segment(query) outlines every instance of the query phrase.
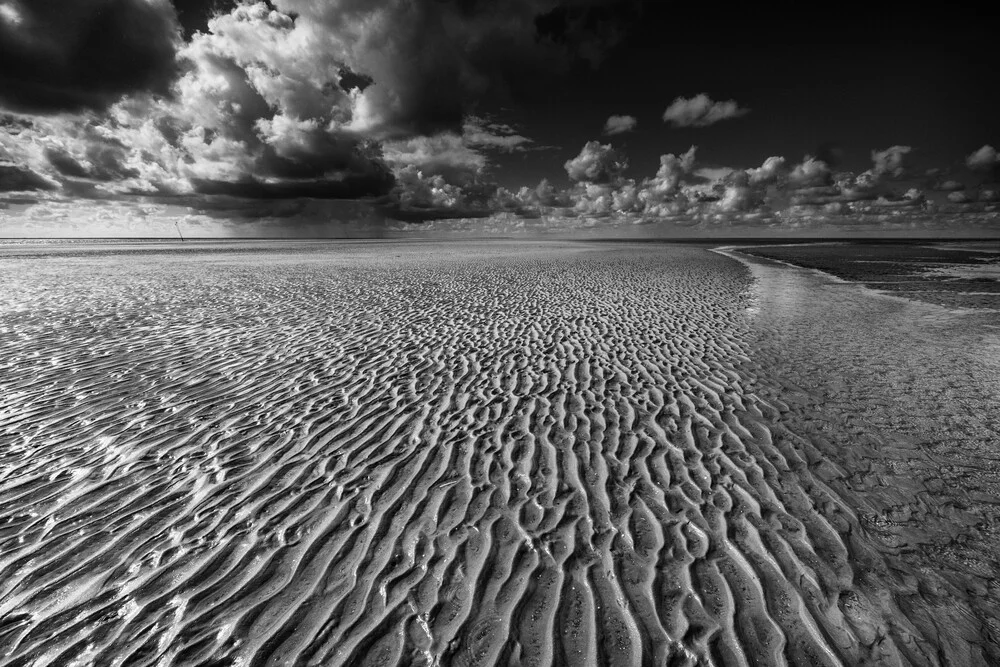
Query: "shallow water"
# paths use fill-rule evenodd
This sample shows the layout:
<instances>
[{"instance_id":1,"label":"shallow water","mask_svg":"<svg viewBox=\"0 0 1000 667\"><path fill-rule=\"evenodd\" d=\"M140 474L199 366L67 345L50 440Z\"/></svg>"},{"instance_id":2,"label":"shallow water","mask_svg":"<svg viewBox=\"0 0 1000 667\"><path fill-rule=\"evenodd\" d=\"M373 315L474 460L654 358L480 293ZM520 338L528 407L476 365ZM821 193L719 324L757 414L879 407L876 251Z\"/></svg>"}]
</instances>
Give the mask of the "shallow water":
<instances>
[{"instance_id":1,"label":"shallow water","mask_svg":"<svg viewBox=\"0 0 1000 667\"><path fill-rule=\"evenodd\" d=\"M904 632L910 624L954 664L1000 663L1000 444L1000 316L995 311L943 307L880 293L817 273L744 257L758 282L752 356L769 378L768 385L754 390L785 406L783 424L812 445L831 465L828 483L852 509L860 524L852 529L873 542L885 561L869 571L857 567L861 582L887 586L903 615L886 630Z\"/></svg>"},{"instance_id":2,"label":"shallow water","mask_svg":"<svg viewBox=\"0 0 1000 667\"><path fill-rule=\"evenodd\" d=\"M698 248L550 243L243 244L0 254L0 489L0 664L664 664L940 664L973 664L996 658L994 520L997 367L973 362L980 346L997 344L988 326L930 306L876 297L855 286L831 286L809 272L741 262Z\"/></svg>"},{"instance_id":3,"label":"shallow water","mask_svg":"<svg viewBox=\"0 0 1000 667\"><path fill-rule=\"evenodd\" d=\"M834 276L889 294L955 309L991 310L1000 314L1000 245L995 241L909 242L856 242L804 243L765 246L736 246L739 253L802 267L818 269Z\"/></svg>"}]
</instances>

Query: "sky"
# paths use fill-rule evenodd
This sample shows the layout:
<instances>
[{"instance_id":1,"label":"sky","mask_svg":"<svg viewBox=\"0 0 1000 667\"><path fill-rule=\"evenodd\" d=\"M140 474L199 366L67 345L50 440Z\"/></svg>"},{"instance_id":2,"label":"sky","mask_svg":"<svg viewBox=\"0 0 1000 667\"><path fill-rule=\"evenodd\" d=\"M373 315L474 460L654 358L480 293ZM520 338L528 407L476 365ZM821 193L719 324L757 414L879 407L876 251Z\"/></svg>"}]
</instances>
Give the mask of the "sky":
<instances>
[{"instance_id":1,"label":"sky","mask_svg":"<svg viewBox=\"0 0 1000 667\"><path fill-rule=\"evenodd\" d=\"M321 237L520 234L679 237L806 236L1000 236L1000 126L996 27L967 10L828 5L791 9L644 0L56 0L0 0L0 237L173 236Z\"/></svg>"}]
</instances>

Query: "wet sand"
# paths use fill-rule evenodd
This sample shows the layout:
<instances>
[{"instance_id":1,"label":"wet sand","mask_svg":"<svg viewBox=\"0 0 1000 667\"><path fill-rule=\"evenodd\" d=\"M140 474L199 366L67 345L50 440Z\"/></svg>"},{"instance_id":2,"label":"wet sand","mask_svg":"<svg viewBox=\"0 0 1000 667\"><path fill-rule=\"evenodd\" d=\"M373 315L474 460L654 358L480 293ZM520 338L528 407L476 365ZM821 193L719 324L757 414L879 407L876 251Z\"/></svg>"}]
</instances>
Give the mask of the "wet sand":
<instances>
[{"instance_id":1,"label":"wet sand","mask_svg":"<svg viewBox=\"0 0 1000 667\"><path fill-rule=\"evenodd\" d=\"M986 664L997 659L996 490L998 368L970 360L980 346L1000 344L990 330L926 304L914 307L796 269L744 262L700 248L556 243L317 243L196 249L187 246L0 255L0 467L0 665L494 664L558 665Z\"/></svg>"},{"instance_id":2,"label":"wet sand","mask_svg":"<svg viewBox=\"0 0 1000 667\"><path fill-rule=\"evenodd\" d=\"M855 569L863 585L886 586L905 620L897 628L910 624L940 652L934 664L995 664L1000 660L1000 448L1000 316L990 308L973 309L925 303L904 292L871 290L811 271L750 260L758 284L751 355L769 380L752 386L755 393L782 407L782 423L829 462L823 476L860 523L847 533L863 535L881 558L855 557Z\"/></svg>"},{"instance_id":3,"label":"wet sand","mask_svg":"<svg viewBox=\"0 0 1000 667\"><path fill-rule=\"evenodd\" d=\"M741 254L819 270L842 279L892 294L951 308L1000 310L1000 241L904 242L882 242L843 242L745 246L738 248Z\"/></svg>"}]
</instances>

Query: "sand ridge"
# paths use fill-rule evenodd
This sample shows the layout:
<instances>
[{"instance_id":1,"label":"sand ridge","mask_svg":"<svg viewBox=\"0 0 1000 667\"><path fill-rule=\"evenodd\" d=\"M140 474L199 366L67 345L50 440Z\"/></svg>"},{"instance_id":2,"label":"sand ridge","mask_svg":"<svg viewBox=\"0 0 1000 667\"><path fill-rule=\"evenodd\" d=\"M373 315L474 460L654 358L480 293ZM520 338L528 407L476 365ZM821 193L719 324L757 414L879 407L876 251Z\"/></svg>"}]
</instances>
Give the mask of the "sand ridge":
<instances>
[{"instance_id":1,"label":"sand ridge","mask_svg":"<svg viewBox=\"0 0 1000 667\"><path fill-rule=\"evenodd\" d=\"M260 256L73 257L57 266L37 257L6 262L0 347L0 664L422 664L573 665L938 664L936 649L882 591L856 586L856 563L881 561L851 508L824 482L830 461L782 425L782 407L755 394L746 344L752 281L745 266L697 248L585 247L576 245L398 246L387 252L377 245Z\"/></svg>"}]
</instances>

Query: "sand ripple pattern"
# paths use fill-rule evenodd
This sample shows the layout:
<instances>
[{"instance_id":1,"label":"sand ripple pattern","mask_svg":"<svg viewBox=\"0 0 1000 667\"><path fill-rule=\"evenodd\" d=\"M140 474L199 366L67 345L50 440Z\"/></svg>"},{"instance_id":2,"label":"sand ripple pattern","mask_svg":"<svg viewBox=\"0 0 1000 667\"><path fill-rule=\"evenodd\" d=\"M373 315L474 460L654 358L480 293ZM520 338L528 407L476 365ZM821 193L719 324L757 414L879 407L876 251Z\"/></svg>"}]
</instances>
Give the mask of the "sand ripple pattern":
<instances>
[{"instance_id":1,"label":"sand ripple pattern","mask_svg":"<svg viewBox=\"0 0 1000 667\"><path fill-rule=\"evenodd\" d=\"M199 665L627 665L934 664L935 653L879 592L855 587L854 558L877 559L850 509L823 484L823 457L781 426L781 408L755 397L745 351L750 274L731 259L693 248L385 245L277 251L272 255L155 253L51 259L9 259L0 268L0 405L0 665Z\"/></svg>"}]
</instances>

